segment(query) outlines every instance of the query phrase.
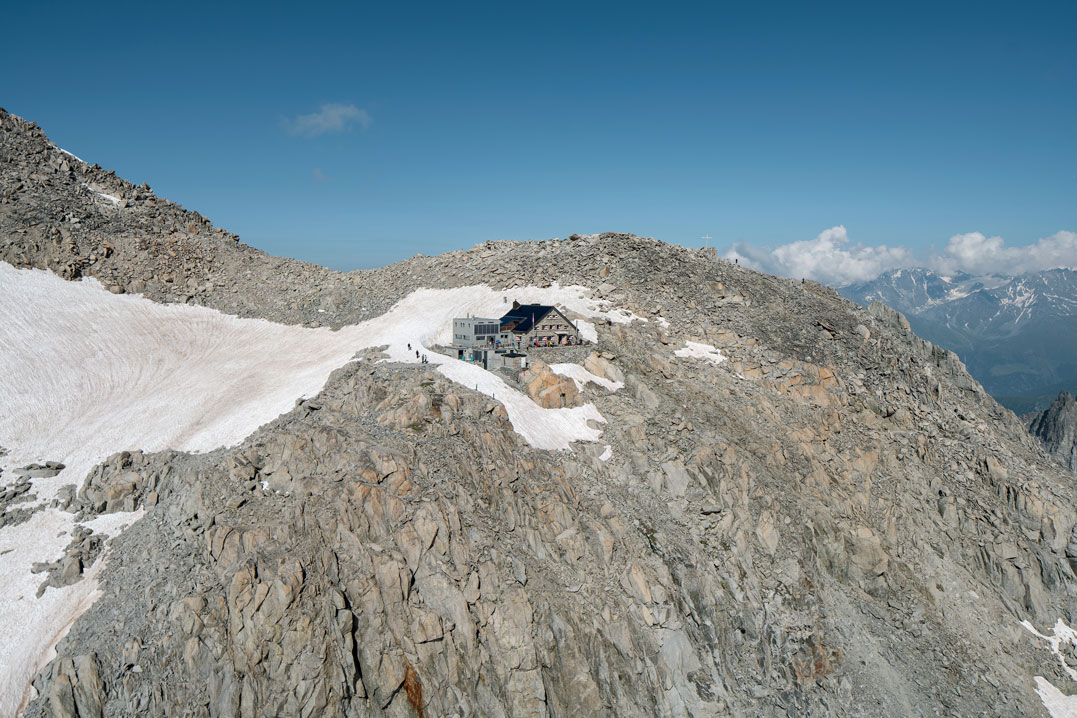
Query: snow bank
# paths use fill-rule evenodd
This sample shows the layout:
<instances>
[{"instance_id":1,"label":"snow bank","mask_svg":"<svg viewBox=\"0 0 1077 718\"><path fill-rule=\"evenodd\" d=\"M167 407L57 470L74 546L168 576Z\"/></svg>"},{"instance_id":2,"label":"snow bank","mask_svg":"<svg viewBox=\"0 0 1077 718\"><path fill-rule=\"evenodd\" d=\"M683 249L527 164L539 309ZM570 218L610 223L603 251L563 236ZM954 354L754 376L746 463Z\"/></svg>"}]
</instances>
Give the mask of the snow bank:
<instances>
[{"instance_id":1,"label":"snow bank","mask_svg":"<svg viewBox=\"0 0 1077 718\"><path fill-rule=\"evenodd\" d=\"M479 367L434 353L427 347L451 342L452 318L468 314L500 316L510 301L556 303L585 316L621 322L632 316L590 300L584 287L517 288L510 295L481 286L415 291L381 316L337 332L280 325L261 320L241 319L201 307L152 303L138 296L109 294L94 279L73 284L41 270L18 270L0 262L0 310L5 318L0 329L0 396L6 410L0 417L0 444L12 450L8 465L51 459L65 462L70 468L53 480L36 480L55 490L115 451L126 449L206 451L240 442L257 427L292 408L297 397L317 394L330 373L364 348L386 346L391 361L416 363L416 348L446 376L497 399L512 397L506 384ZM567 448L577 432L565 431L556 448ZM519 412L525 423L532 413Z\"/></svg>"},{"instance_id":2,"label":"snow bank","mask_svg":"<svg viewBox=\"0 0 1077 718\"><path fill-rule=\"evenodd\" d=\"M2 460L8 468L46 459L62 461L68 467L55 478L34 480L32 492L47 502L64 483L80 484L89 469L114 452L126 449L203 451L237 443L262 424L291 409L297 396L317 393L331 371L348 360L355 350L344 337L252 320L241 320L201 308L158 305L136 296L111 295L95 282L70 283L42 270L18 270L0 262L0 408L0 444L12 452ZM94 599L96 571L74 586L47 590L39 600L34 595L44 576L30 574L31 563L56 561L71 538L73 515L48 508L24 524L0 530L0 680L0 715L13 716L37 670L51 657L51 649L75 619ZM117 522L131 522L132 516L114 515Z\"/></svg>"},{"instance_id":3,"label":"snow bank","mask_svg":"<svg viewBox=\"0 0 1077 718\"><path fill-rule=\"evenodd\" d=\"M479 366L434 354L430 356L430 363L439 363L439 372L456 382L496 399L504 405L514 429L536 448L554 450L567 450L572 441L598 441L602 432L589 426L588 421L606 423L604 419L592 403L572 408L544 409L535 404L528 396L509 386L499 377Z\"/></svg>"},{"instance_id":4,"label":"snow bank","mask_svg":"<svg viewBox=\"0 0 1077 718\"><path fill-rule=\"evenodd\" d=\"M96 195L106 200L115 206L121 202L121 199L117 196L106 193L100 190L97 186L85 183L82 185L88 189Z\"/></svg>"},{"instance_id":5,"label":"snow bank","mask_svg":"<svg viewBox=\"0 0 1077 718\"><path fill-rule=\"evenodd\" d=\"M73 158L81 163L88 164L79 157L73 153L62 148L58 147L57 148L59 151Z\"/></svg>"},{"instance_id":6,"label":"snow bank","mask_svg":"<svg viewBox=\"0 0 1077 718\"><path fill-rule=\"evenodd\" d=\"M96 281L68 282L42 270L19 270L0 262L0 423L0 444L12 453L0 460L4 469L44 460L60 460L68 467L54 478L33 480L33 491L40 501L48 501L63 484L81 484L88 470L116 451L173 449L200 452L237 444L261 425L292 409L297 398L316 395L332 372L364 348L386 346L391 361L416 363L416 348L447 378L503 402L515 430L538 449L566 450L573 441L598 441L604 419L593 405L545 410L483 368L434 353L427 346L451 343L452 319L460 315L500 316L512 302L556 304L591 319L624 323L640 317L591 298L585 287L529 287L497 292L485 286L415 291L380 317L334 332L233 317L202 307L156 304L138 296L109 294ZM99 560L80 583L34 597L43 576L30 574L31 563L55 561L70 540L73 515L47 508L24 523L0 531L0 716L13 716L38 670L51 658L52 647L96 597L95 577L104 562ZM138 516L117 514L95 520L94 529L111 532ZM581 334L595 340L595 325L580 321Z\"/></svg>"},{"instance_id":7,"label":"snow bank","mask_svg":"<svg viewBox=\"0 0 1077 718\"><path fill-rule=\"evenodd\" d=\"M1021 625L1034 635L1048 642L1052 651L1058 659L1063 669L1073 680L1077 680L1077 671L1066 662L1062 649L1070 650L1068 646L1077 646L1077 632L1066 625L1062 620L1058 619L1050 636L1039 633L1028 620L1022 621ZM1077 718L1077 695L1067 696L1042 676L1035 676L1037 694L1053 718Z\"/></svg>"},{"instance_id":8,"label":"snow bank","mask_svg":"<svg viewBox=\"0 0 1077 718\"><path fill-rule=\"evenodd\" d=\"M582 390L587 383L593 383L603 387L612 392L616 392L624 386L624 382L616 382L594 374L578 364L572 363L549 364L551 371L558 375L572 378L578 389Z\"/></svg>"},{"instance_id":9,"label":"snow bank","mask_svg":"<svg viewBox=\"0 0 1077 718\"><path fill-rule=\"evenodd\" d=\"M684 358L697 358L712 362L717 365L726 360L726 359L717 348L711 345L688 341L685 347L674 352L676 356Z\"/></svg>"},{"instance_id":10,"label":"snow bank","mask_svg":"<svg viewBox=\"0 0 1077 718\"><path fill-rule=\"evenodd\" d=\"M1041 676L1035 676L1036 686L1036 691L1047 710L1053 718L1077 718L1077 696L1069 696L1063 693L1046 679Z\"/></svg>"}]
</instances>

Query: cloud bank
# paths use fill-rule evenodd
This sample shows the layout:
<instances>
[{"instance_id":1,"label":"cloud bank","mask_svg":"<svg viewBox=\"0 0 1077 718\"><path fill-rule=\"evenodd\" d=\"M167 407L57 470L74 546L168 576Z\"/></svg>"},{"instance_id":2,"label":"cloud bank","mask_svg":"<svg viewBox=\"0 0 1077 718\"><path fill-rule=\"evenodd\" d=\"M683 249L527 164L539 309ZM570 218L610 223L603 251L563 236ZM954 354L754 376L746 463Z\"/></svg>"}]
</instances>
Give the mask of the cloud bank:
<instances>
[{"instance_id":1,"label":"cloud bank","mask_svg":"<svg viewBox=\"0 0 1077 718\"><path fill-rule=\"evenodd\" d=\"M923 260L904 247L871 246L860 243L852 243L844 226L839 225L826 230L813 239L793 242L773 248L761 247L742 242L734 244L723 256L755 269L783 276L812 279L826 284L839 285L868 281L889 270L908 267L926 267L945 274L961 272L977 275L997 273L1010 275L1061 267L1077 269L1077 233L1064 230L1024 247L1007 247L1003 238L986 236L978 232L956 235L949 239L943 251Z\"/></svg>"},{"instance_id":2,"label":"cloud bank","mask_svg":"<svg viewBox=\"0 0 1077 718\"><path fill-rule=\"evenodd\" d=\"M293 119L285 119L284 124L289 133L311 137L333 132L342 132L347 131L357 124L363 129L368 128L372 122L370 114L365 110L357 107L353 104L344 104L329 103L321 105L318 112L298 116Z\"/></svg>"},{"instance_id":3,"label":"cloud bank","mask_svg":"<svg viewBox=\"0 0 1077 718\"><path fill-rule=\"evenodd\" d=\"M973 274L987 274L992 273L1017 274L1061 267L1077 269L1077 232L1060 231L1033 244L1021 247L1006 247L1002 237L987 237L979 232L957 235L950 238L944 253L933 258L932 268L942 272L964 271Z\"/></svg>"},{"instance_id":4,"label":"cloud bank","mask_svg":"<svg viewBox=\"0 0 1077 718\"><path fill-rule=\"evenodd\" d=\"M823 231L815 239L795 242L772 249L756 247L746 243L735 243L726 256L753 268L770 273L798 278L806 278L829 284L838 284L869 280L888 270L913 264L916 259L904 248L890 248L884 245L873 247L860 244L851 244L845 227L840 225Z\"/></svg>"}]
</instances>

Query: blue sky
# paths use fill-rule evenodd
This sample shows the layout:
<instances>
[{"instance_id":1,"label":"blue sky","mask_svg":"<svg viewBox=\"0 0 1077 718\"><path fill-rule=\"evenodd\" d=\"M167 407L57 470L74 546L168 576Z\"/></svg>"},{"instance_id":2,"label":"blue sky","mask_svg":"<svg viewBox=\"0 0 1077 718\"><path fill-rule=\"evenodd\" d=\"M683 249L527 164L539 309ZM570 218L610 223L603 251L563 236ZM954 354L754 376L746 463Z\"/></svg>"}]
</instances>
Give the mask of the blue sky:
<instances>
[{"instance_id":1,"label":"blue sky","mask_svg":"<svg viewBox=\"0 0 1077 718\"><path fill-rule=\"evenodd\" d=\"M343 269L376 266L419 253L435 254L493 239L534 239L610 230L627 231L695 247L707 233L721 249L738 242L743 254L807 240L841 224L846 245L902 247L921 258L943 249L952 236L980 233L1018 247L1077 227L1077 8L1076 3L729 3L684 4L578 3L405 3L318 5L104 4L21 3L5 8L5 71L0 78L0 106L40 124L58 145L205 215L258 248Z\"/></svg>"}]
</instances>

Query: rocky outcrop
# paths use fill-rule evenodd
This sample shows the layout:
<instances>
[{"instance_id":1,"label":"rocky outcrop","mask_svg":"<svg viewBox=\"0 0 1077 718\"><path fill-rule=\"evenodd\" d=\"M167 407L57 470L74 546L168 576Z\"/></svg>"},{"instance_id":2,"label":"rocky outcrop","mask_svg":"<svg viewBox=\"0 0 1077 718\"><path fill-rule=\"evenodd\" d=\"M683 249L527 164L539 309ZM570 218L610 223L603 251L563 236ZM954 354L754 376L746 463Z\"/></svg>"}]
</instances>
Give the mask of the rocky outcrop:
<instances>
[{"instance_id":1,"label":"rocky outcrop","mask_svg":"<svg viewBox=\"0 0 1077 718\"><path fill-rule=\"evenodd\" d=\"M38 509L32 505L33 500L37 498L35 494L31 493L32 485L28 477L21 476L15 482L0 486L0 527L15 525L25 522ZM3 472L0 472L0 479L3 479Z\"/></svg>"},{"instance_id":2,"label":"rocky outcrop","mask_svg":"<svg viewBox=\"0 0 1077 718\"><path fill-rule=\"evenodd\" d=\"M1063 390L1047 410L1023 417L1031 434L1041 441L1048 453L1055 457L1064 465L1072 471L1077 471L1077 399Z\"/></svg>"},{"instance_id":3,"label":"rocky outcrop","mask_svg":"<svg viewBox=\"0 0 1077 718\"><path fill-rule=\"evenodd\" d=\"M563 377L556 374L542 360L534 360L529 367L520 374L519 379L524 386L527 393L538 405L544 408L564 408L580 405L581 399L576 384L571 378Z\"/></svg>"},{"instance_id":4,"label":"rocky outcrop","mask_svg":"<svg viewBox=\"0 0 1077 718\"><path fill-rule=\"evenodd\" d=\"M116 453L91 471L77 495L77 508L92 514L111 513L118 511L130 512L145 505L153 506L158 498L155 490L160 471L152 467L145 467L145 457L141 451Z\"/></svg>"},{"instance_id":5,"label":"rocky outcrop","mask_svg":"<svg viewBox=\"0 0 1077 718\"><path fill-rule=\"evenodd\" d=\"M36 596L40 598L48 588L67 586L82 580L85 570L92 566L104 549L104 537L93 533L90 529L80 527L75 530L74 540L67 546L62 559L49 563L36 563L32 568L32 573L46 573L46 579L39 585Z\"/></svg>"},{"instance_id":6,"label":"rocky outcrop","mask_svg":"<svg viewBox=\"0 0 1077 718\"><path fill-rule=\"evenodd\" d=\"M71 658L67 658L54 662L50 668L50 688L48 696L48 705L52 715L58 718L102 718L105 714L106 697L99 672L96 656L91 653Z\"/></svg>"},{"instance_id":7,"label":"rocky outcrop","mask_svg":"<svg viewBox=\"0 0 1077 718\"><path fill-rule=\"evenodd\" d=\"M696 337L723 348L724 364L652 361L679 344L663 345L644 323L600 328L599 347L630 385L651 387L648 394L605 393L597 397L615 455L609 462L530 449L490 400L423 368L383 365L373 356L337 371L322 393L236 447L206 455L117 455L93 472L79 493L88 516L128 497L158 492L145 518L112 542L103 596L60 644L60 662L94 653L105 702L111 714L320 715L554 715L573 709L599 715L931 714L935 711L1037 714L1037 698L1016 676L1041 671L1064 684L1048 653L1007 629L1023 617L1049 624L1063 607L1073 581L1069 546L1075 543L1071 493L1043 469L1022 430L984 394L957 387L945 375L960 368L950 357L871 318L835 304L826 321L838 331L795 359L723 325ZM40 697L27 715L59 714L48 700L65 692L71 676L56 662L37 680ZM872 683L872 709L855 687ZM871 326L867 344L856 325Z\"/></svg>"},{"instance_id":8,"label":"rocky outcrop","mask_svg":"<svg viewBox=\"0 0 1077 718\"><path fill-rule=\"evenodd\" d=\"M1077 687L1050 652L1019 625L1073 621L1077 582L1077 495L1071 478L1046 458L1016 418L985 394L954 354L918 339L900 315L880 305L863 310L819 285L758 274L701 252L620 233L528 243L499 242L348 276L267 257L211 230L163 232L140 218L181 216L158 200L143 215L136 200L131 220L97 204L64 225L87 262L79 271L165 302L185 299L174 289L182 267L186 300L275 321L342 323L380 311L413 288L485 283L498 288L553 282L598 285L594 295L648 320L597 325L597 342L579 355L588 372L625 385L619 391L584 391L605 419L601 444L574 445L572 452L536 451L515 432L502 406L422 365L395 365L369 353L335 372L322 391L235 446L204 454L127 452L109 458L60 502L82 518L142 507L145 515L94 555L92 535L83 535L48 575L75 580L89 560L104 561L100 597L62 639L25 715L686 716L1045 715L1031 676L1040 675L1071 694ZM74 256L63 242L10 230L54 222L39 194L74 192L62 168L7 197L0 249L26 266L51 267ZM516 382L542 403L557 406L576 384L537 363ZM4 147L43 146L42 154L1 165L21 174L53 161L45 139L6 115ZM689 340L721 351L721 363L675 355ZM99 229L111 251L90 242ZM78 182L90 174L68 163Z\"/></svg>"},{"instance_id":9,"label":"rocky outcrop","mask_svg":"<svg viewBox=\"0 0 1077 718\"><path fill-rule=\"evenodd\" d=\"M591 353L586 357L582 363L583 368L595 375L615 383L623 383L625 378L623 372L611 361L613 357L608 355L602 356L596 353Z\"/></svg>"}]
</instances>

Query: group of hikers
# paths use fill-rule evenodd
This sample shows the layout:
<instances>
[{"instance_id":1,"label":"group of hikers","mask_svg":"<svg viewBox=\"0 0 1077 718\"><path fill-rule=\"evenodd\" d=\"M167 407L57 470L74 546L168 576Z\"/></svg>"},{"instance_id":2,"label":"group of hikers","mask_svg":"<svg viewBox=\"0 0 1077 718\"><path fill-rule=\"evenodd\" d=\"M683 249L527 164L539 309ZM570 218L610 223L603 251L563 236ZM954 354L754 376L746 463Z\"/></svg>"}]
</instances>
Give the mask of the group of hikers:
<instances>
[{"instance_id":1,"label":"group of hikers","mask_svg":"<svg viewBox=\"0 0 1077 718\"><path fill-rule=\"evenodd\" d=\"M429 363L427 355L421 354L419 350L415 350L416 358L420 359L422 364L426 364ZM410 343L408 343L407 346L410 351L412 348Z\"/></svg>"}]
</instances>

